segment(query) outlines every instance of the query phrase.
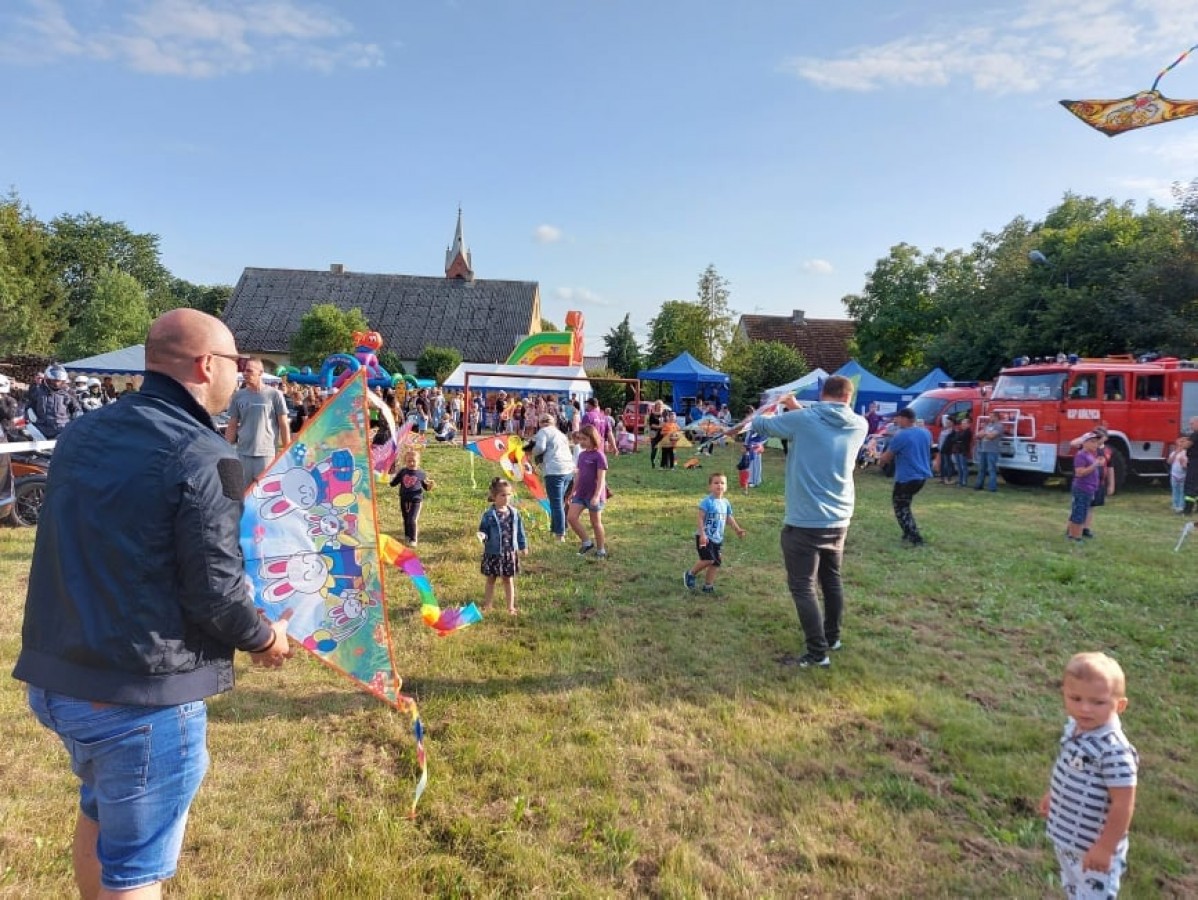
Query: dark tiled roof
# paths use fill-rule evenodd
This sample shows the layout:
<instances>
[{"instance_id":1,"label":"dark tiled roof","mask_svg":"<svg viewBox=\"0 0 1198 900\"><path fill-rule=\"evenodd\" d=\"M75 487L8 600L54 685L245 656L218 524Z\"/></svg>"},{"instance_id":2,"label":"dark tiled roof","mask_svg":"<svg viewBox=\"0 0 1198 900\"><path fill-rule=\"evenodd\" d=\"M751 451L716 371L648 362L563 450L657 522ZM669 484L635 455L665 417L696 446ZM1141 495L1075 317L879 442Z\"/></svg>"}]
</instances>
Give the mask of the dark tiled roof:
<instances>
[{"instance_id":1,"label":"dark tiled roof","mask_svg":"<svg viewBox=\"0 0 1198 900\"><path fill-rule=\"evenodd\" d=\"M584 355L583 360L583 367L588 373L601 371L607 369L607 354L599 355Z\"/></svg>"},{"instance_id":2,"label":"dark tiled roof","mask_svg":"<svg viewBox=\"0 0 1198 900\"><path fill-rule=\"evenodd\" d=\"M537 282L488 280L466 281L436 277L277 269L245 268L222 317L244 351L286 353L304 314L315 304L333 303L343 310L360 309L371 327L383 336L385 347L404 359L416 359L428 345L456 348L467 362L504 362L521 339L540 326L540 290Z\"/></svg>"},{"instance_id":3,"label":"dark tiled roof","mask_svg":"<svg viewBox=\"0 0 1198 900\"><path fill-rule=\"evenodd\" d=\"M742 315L739 322L740 331L751 341L778 342L793 348L802 354L811 368L822 368L831 374L851 359L848 345L855 334L855 322L851 320L801 318L793 316Z\"/></svg>"}]
</instances>

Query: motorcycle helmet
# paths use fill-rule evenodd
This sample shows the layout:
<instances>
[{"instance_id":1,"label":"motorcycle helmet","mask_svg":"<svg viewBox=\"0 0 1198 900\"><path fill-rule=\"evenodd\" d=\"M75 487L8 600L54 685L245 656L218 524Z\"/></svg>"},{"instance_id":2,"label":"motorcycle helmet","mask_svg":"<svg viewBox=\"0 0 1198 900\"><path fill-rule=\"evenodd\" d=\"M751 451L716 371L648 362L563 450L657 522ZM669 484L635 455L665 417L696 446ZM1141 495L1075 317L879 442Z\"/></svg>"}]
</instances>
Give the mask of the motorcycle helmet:
<instances>
[{"instance_id":1,"label":"motorcycle helmet","mask_svg":"<svg viewBox=\"0 0 1198 900\"><path fill-rule=\"evenodd\" d=\"M0 394L8 394L11 390L11 381L7 375L0 374Z\"/></svg>"},{"instance_id":2,"label":"motorcycle helmet","mask_svg":"<svg viewBox=\"0 0 1198 900\"><path fill-rule=\"evenodd\" d=\"M101 387L100 379L93 377L87 379L87 385L89 389L94 387L97 388Z\"/></svg>"},{"instance_id":3,"label":"motorcycle helmet","mask_svg":"<svg viewBox=\"0 0 1198 900\"><path fill-rule=\"evenodd\" d=\"M74 382L75 386L78 387L86 388L88 384L88 379L85 375L80 375L75 377Z\"/></svg>"},{"instance_id":4,"label":"motorcycle helmet","mask_svg":"<svg viewBox=\"0 0 1198 900\"><path fill-rule=\"evenodd\" d=\"M45 370L44 378L48 381L52 381L67 382L69 379L66 370L60 365L52 365Z\"/></svg>"}]
</instances>

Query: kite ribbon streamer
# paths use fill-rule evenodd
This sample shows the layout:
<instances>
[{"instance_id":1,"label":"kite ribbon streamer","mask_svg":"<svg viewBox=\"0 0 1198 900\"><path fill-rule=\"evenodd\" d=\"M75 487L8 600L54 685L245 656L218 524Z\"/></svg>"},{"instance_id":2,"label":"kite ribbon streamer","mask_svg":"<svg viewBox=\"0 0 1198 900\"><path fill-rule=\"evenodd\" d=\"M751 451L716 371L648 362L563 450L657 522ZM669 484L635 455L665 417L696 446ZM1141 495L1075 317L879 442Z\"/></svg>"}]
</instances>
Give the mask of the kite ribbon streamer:
<instances>
[{"instance_id":1,"label":"kite ribbon streamer","mask_svg":"<svg viewBox=\"0 0 1198 900\"><path fill-rule=\"evenodd\" d=\"M1156 77L1150 90L1155 91L1162 77L1178 65L1191 53L1198 48L1198 43L1185 51L1172 63L1160 71Z\"/></svg>"},{"instance_id":2,"label":"kite ribbon streamer","mask_svg":"<svg viewBox=\"0 0 1198 900\"><path fill-rule=\"evenodd\" d=\"M373 472L382 477L390 472L399 456L404 444L408 441L413 425L410 419L398 428L391 408L372 391L367 391L366 396L368 401L379 413L388 427L388 440L381 444L371 444L370 451Z\"/></svg>"},{"instance_id":3,"label":"kite ribbon streamer","mask_svg":"<svg viewBox=\"0 0 1198 900\"><path fill-rule=\"evenodd\" d=\"M1182 529L1174 549L1175 553L1179 551L1186 539L1194 529L1194 522L1186 522Z\"/></svg>"},{"instance_id":4,"label":"kite ribbon streamer","mask_svg":"<svg viewBox=\"0 0 1198 900\"><path fill-rule=\"evenodd\" d=\"M382 560L406 572L420 595L422 620L441 637L482 621L482 615L475 604L471 603L464 607L443 609L439 606L421 561L412 550L387 535L382 535L380 541L380 552Z\"/></svg>"}]
</instances>

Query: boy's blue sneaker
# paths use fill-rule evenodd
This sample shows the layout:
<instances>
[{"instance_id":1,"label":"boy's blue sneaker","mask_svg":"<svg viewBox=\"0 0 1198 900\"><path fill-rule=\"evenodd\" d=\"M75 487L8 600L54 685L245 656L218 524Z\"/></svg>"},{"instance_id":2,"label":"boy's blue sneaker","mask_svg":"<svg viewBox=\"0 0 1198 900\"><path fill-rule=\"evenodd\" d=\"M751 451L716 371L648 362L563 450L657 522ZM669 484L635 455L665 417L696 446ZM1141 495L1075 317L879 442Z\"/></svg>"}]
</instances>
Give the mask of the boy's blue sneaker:
<instances>
[{"instance_id":1,"label":"boy's blue sneaker","mask_svg":"<svg viewBox=\"0 0 1198 900\"><path fill-rule=\"evenodd\" d=\"M594 549L594 543L590 541L587 541L582 544L577 552L581 556L585 555Z\"/></svg>"},{"instance_id":2,"label":"boy's blue sneaker","mask_svg":"<svg viewBox=\"0 0 1198 900\"><path fill-rule=\"evenodd\" d=\"M694 590L696 586L696 577L690 570L686 570L683 575L683 580L685 587L689 590Z\"/></svg>"},{"instance_id":3,"label":"boy's blue sneaker","mask_svg":"<svg viewBox=\"0 0 1198 900\"><path fill-rule=\"evenodd\" d=\"M707 594L715 594L715 589L713 585L704 585L702 589L702 593Z\"/></svg>"}]
</instances>

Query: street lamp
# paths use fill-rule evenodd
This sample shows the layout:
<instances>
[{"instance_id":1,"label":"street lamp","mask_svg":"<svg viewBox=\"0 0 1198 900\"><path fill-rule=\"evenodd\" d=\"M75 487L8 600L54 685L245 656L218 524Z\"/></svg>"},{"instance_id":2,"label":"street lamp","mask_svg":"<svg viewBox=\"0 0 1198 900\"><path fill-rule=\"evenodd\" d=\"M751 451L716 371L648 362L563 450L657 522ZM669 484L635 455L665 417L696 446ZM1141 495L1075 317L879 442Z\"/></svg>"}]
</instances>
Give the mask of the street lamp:
<instances>
[{"instance_id":1,"label":"street lamp","mask_svg":"<svg viewBox=\"0 0 1198 900\"><path fill-rule=\"evenodd\" d=\"M1037 249L1033 249L1028 252L1028 259L1034 264L1044 266L1055 271L1055 265L1044 253ZM1068 290L1070 287L1070 275L1067 270L1064 274L1064 285Z\"/></svg>"}]
</instances>

